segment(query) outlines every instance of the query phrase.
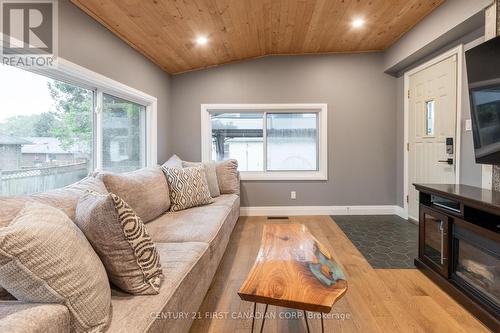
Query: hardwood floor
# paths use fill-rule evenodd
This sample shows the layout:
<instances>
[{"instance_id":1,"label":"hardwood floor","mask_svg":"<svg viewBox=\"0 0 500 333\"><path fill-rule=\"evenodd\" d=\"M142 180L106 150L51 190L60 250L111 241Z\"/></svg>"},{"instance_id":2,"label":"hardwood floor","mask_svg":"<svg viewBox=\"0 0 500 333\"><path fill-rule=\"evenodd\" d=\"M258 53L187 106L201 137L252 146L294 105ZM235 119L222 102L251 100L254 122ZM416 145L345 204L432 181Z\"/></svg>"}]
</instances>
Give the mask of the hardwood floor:
<instances>
[{"instance_id":1,"label":"hardwood floor","mask_svg":"<svg viewBox=\"0 0 500 333\"><path fill-rule=\"evenodd\" d=\"M416 269L373 269L336 224L327 216L290 217L289 222L305 223L311 232L332 254L343 269L348 281L348 292L334 307L328 318L325 317L325 332L440 332L468 333L473 332L490 332L482 324ZM221 333L228 332L247 333L251 330L253 304L239 300L237 291L245 279L257 255L264 223L283 223L287 220L268 220L264 217L241 217L238 222L232 235L228 247L211 286L200 309L200 318L195 321L191 329L191 333ZM306 325L302 313L295 310L270 306L264 329L264 333L306 332ZM311 332L321 332L319 317L309 319ZM255 320L257 333L261 323L261 317ZM262 313L265 305L258 305L257 309Z\"/></svg>"}]
</instances>

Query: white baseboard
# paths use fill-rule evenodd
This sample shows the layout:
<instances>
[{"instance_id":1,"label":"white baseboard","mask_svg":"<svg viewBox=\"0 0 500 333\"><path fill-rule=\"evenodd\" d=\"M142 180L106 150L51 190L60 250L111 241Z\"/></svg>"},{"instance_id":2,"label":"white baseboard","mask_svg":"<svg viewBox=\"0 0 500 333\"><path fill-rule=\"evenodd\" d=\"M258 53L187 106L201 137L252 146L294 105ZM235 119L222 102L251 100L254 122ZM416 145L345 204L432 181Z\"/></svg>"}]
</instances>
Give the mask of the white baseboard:
<instances>
[{"instance_id":1,"label":"white baseboard","mask_svg":"<svg viewBox=\"0 0 500 333\"><path fill-rule=\"evenodd\" d=\"M398 206L395 206L395 214L404 219L408 219L408 213L406 209L402 207Z\"/></svg>"},{"instance_id":2,"label":"white baseboard","mask_svg":"<svg viewBox=\"0 0 500 333\"><path fill-rule=\"evenodd\" d=\"M396 205L381 205L377 206L280 206L246 207L240 207L240 216L289 216L312 215L397 215L404 218L405 212L403 208Z\"/></svg>"}]
</instances>

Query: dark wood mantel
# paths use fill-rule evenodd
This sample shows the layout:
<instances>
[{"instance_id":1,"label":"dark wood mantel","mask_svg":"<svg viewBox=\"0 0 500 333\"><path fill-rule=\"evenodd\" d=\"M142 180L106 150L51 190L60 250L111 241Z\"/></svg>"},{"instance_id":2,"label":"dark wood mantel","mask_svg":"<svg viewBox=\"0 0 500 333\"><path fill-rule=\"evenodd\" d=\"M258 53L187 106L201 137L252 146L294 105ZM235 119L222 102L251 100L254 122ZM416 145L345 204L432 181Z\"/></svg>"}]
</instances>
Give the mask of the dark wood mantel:
<instances>
[{"instance_id":1,"label":"dark wood mantel","mask_svg":"<svg viewBox=\"0 0 500 333\"><path fill-rule=\"evenodd\" d=\"M500 192L480 188L466 185L456 184L413 184L418 191L422 192L438 194L446 197L460 201L472 207L490 212L491 213L500 215Z\"/></svg>"}]
</instances>

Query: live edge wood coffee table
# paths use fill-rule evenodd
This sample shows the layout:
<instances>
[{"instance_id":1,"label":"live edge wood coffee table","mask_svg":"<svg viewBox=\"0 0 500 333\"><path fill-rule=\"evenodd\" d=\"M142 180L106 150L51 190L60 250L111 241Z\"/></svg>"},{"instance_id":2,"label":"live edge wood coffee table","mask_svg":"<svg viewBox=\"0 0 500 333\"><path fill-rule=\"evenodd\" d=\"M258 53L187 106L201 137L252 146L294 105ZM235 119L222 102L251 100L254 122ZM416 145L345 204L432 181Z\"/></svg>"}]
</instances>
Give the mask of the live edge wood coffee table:
<instances>
[{"instance_id":1,"label":"live edge wood coffee table","mask_svg":"<svg viewBox=\"0 0 500 333\"><path fill-rule=\"evenodd\" d=\"M303 310L308 333L309 329L306 311L325 313L330 313L334 304L347 292L347 282L342 271L322 244L318 242L304 224L264 224L261 246L255 262L245 281L238 292L241 299L250 302L254 302L252 328L253 333L257 302L266 304L262 321L260 333L263 329L268 305L272 305ZM324 333L323 314L321 316L321 328Z\"/></svg>"}]
</instances>

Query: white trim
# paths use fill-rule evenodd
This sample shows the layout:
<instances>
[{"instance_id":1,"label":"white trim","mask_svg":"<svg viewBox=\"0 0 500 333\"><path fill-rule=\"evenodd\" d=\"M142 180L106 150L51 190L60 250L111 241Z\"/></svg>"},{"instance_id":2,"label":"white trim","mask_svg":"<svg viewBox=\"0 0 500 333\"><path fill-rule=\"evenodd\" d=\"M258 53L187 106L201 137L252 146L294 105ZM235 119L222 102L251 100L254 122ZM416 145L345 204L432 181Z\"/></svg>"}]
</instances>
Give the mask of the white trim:
<instances>
[{"instance_id":1,"label":"white trim","mask_svg":"<svg viewBox=\"0 0 500 333\"><path fill-rule=\"evenodd\" d=\"M59 57L57 60L57 66L52 68L20 68L26 69L35 73L84 87L89 89L96 90L97 98L96 104L95 131L96 138L95 141L96 147L102 147L102 142L101 119L100 114L102 110L102 94L105 93L142 105L146 106L146 166L152 166L157 165L157 98L100 74ZM95 155L96 157L96 170L102 166L102 155L99 148Z\"/></svg>"},{"instance_id":2,"label":"white trim","mask_svg":"<svg viewBox=\"0 0 500 333\"><path fill-rule=\"evenodd\" d=\"M103 146L102 123L102 116L101 116L103 105L102 106L103 99L103 95L102 91L98 90L95 93L96 102L95 100L94 121L94 137L95 142L94 151L95 163L94 167L97 171L101 171L101 166L102 168L103 162L102 149L99 148Z\"/></svg>"},{"instance_id":3,"label":"white trim","mask_svg":"<svg viewBox=\"0 0 500 333\"><path fill-rule=\"evenodd\" d=\"M34 68L29 70L50 77L61 80L61 79L81 85L83 85L93 89L97 88L115 96L143 105L147 105L157 101L157 98L155 97L98 73L76 64L59 57L57 59L57 66L54 68Z\"/></svg>"},{"instance_id":4,"label":"white trim","mask_svg":"<svg viewBox=\"0 0 500 333\"><path fill-rule=\"evenodd\" d=\"M398 206L388 205L382 205L378 206L280 206L258 207L240 207L240 216L293 216L316 215L397 215L403 217L400 213L403 208Z\"/></svg>"},{"instance_id":5,"label":"white trim","mask_svg":"<svg viewBox=\"0 0 500 333\"><path fill-rule=\"evenodd\" d=\"M146 164L149 166L158 166L157 141L157 103L156 101L146 106L146 131L147 135L146 142Z\"/></svg>"},{"instance_id":6,"label":"white trim","mask_svg":"<svg viewBox=\"0 0 500 333\"><path fill-rule=\"evenodd\" d=\"M241 180L328 180L328 140L327 136L328 122L328 108L326 103L298 103L296 104L201 104L201 154L203 162L207 162L212 160L211 151L211 131L210 112L217 110L237 110L240 112L254 112L260 110L271 110L274 112L288 112L291 110L310 112L313 110L318 110L319 138L318 144L319 164L319 171L302 171L264 172L241 172Z\"/></svg>"},{"instance_id":7,"label":"white trim","mask_svg":"<svg viewBox=\"0 0 500 333\"><path fill-rule=\"evenodd\" d=\"M403 207L399 206L395 206L395 209L394 214L406 220L408 220L408 214L406 210Z\"/></svg>"},{"instance_id":8,"label":"white trim","mask_svg":"<svg viewBox=\"0 0 500 333\"><path fill-rule=\"evenodd\" d=\"M407 148L407 144L409 143L409 99L407 94L410 86L410 76L423 70L431 66L455 55L457 62L457 83L456 104L457 112L456 117L455 150L454 154L455 162L455 182L460 184L461 132L462 104L462 89L464 48L462 43L456 47L411 70L404 73L404 129L404 144L403 148L404 152L404 195L403 199L404 205L404 216L408 217L408 204L406 200L409 193L409 186L408 182L409 178L408 171L409 166L408 161L409 156Z\"/></svg>"}]
</instances>

